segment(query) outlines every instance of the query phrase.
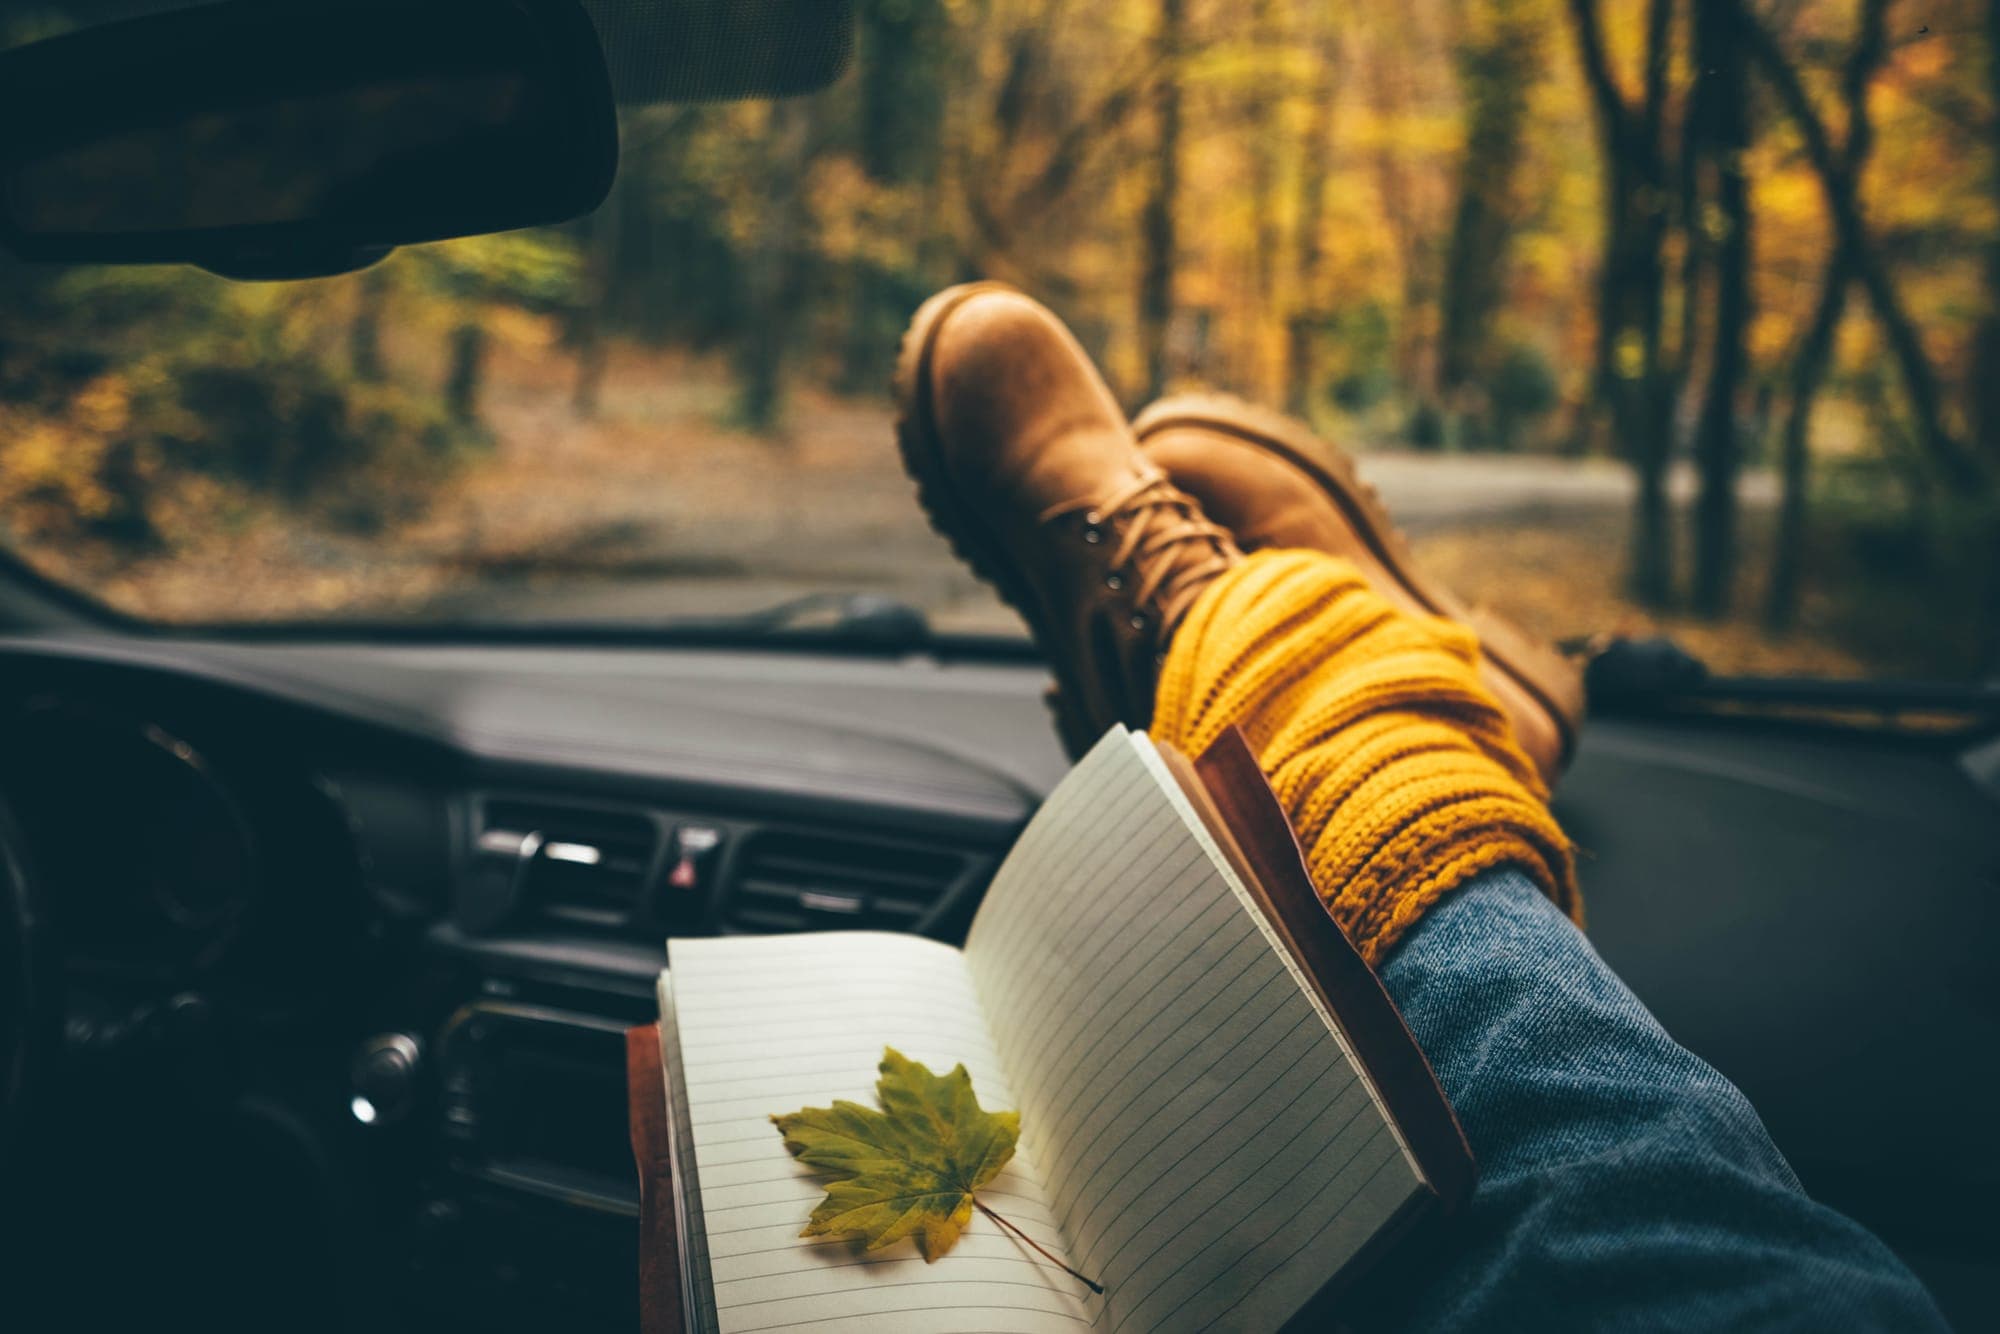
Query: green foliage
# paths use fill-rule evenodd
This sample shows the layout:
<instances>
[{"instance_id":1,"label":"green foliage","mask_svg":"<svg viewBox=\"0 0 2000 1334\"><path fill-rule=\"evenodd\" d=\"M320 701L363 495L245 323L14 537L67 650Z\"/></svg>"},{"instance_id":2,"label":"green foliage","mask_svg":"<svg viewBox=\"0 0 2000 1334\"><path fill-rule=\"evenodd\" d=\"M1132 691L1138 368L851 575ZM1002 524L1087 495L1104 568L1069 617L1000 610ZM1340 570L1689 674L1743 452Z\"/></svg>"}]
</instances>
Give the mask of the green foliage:
<instances>
[{"instance_id":1,"label":"green foliage","mask_svg":"<svg viewBox=\"0 0 2000 1334\"><path fill-rule=\"evenodd\" d=\"M1359 414L1385 401L1395 392L1396 382L1392 372L1384 365L1357 371L1350 371L1338 377L1330 387L1329 396L1334 403L1348 412Z\"/></svg>"},{"instance_id":2,"label":"green foliage","mask_svg":"<svg viewBox=\"0 0 2000 1334\"><path fill-rule=\"evenodd\" d=\"M1530 343L1512 343L1502 352L1486 390L1494 433L1494 443L1504 448L1518 448L1524 432L1560 405L1560 385L1551 361L1540 349Z\"/></svg>"},{"instance_id":3,"label":"green foliage","mask_svg":"<svg viewBox=\"0 0 2000 1334\"><path fill-rule=\"evenodd\" d=\"M182 267L73 270L27 285L0 324L0 515L22 535L57 541L84 537L129 550L148 549L204 531L195 517L264 500L295 508L311 506L336 523L369 526L410 507L446 468L463 437L449 426L435 397L389 383L358 384L329 356L325 325L336 307L326 284L288 288L236 285Z\"/></svg>"},{"instance_id":4,"label":"green foliage","mask_svg":"<svg viewBox=\"0 0 2000 1334\"><path fill-rule=\"evenodd\" d=\"M1394 332L1389 310L1380 303L1371 302L1341 309L1321 322L1317 338L1324 348L1323 362L1334 369L1329 395L1336 404L1349 412L1360 413L1387 400L1398 389L1392 363L1394 352Z\"/></svg>"},{"instance_id":5,"label":"green foliage","mask_svg":"<svg viewBox=\"0 0 2000 1334\"><path fill-rule=\"evenodd\" d=\"M1989 502L1941 490L1894 503L1899 486L1880 466L1853 463L1827 470L1816 505L1811 555L1817 585L1828 605L1828 619L1844 644L1888 673L1919 679L1976 679L1992 671L1996 646L1991 640L2000 606L2000 519Z\"/></svg>"},{"instance_id":6,"label":"green foliage","mask_svg":"<svg viewBox=\"0 0 2000 1334\"><path fill-rule=\"evenodd\" d=\"M1427 398L1419 400L1411 410L1405 431L1406 442L1413 448L1423 450L1443 449L1448 442L1448 424L1442 409L1433 401Z\"/></svg>"},{"instance_id":7,"label":"green foliage","mask_svg":"<svg viewBox=\"0 0 2000 1334\"><path fill-rule=\"evenodd\" d=\"M446 297L461 300L496 301L535 309L557 311L575 307L585 296L582 258L576 245L561 234L549 231L521 231L464 239L411 249L390 261L398 272Z\"/></svg>"}]
</instances>

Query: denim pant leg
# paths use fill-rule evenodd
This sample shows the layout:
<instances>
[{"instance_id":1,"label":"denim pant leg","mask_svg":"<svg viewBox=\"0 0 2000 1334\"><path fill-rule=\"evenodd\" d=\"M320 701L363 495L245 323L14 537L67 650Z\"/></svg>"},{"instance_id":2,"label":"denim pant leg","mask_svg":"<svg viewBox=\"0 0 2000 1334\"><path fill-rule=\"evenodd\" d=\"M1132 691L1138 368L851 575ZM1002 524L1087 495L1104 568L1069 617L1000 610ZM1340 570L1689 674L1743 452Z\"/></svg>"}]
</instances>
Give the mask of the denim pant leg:
<instances>
[{"instance_id":1,"label":"denim pant leg","mask_svg":"<svg viewBox=\"0 0 2000 1334\"><path fill-rule=\"evenodd\" d=\"M1440 1330L1660 1329L1941 1330L1944 1322L1923 1286L1879 1241L1853 1221L1808 1199L1745 1098L1717 1072L1675 1044L1568 921L1519 873L1503 870L1483 876L1435 908L1387 961L1382 975L1462 1121L1480 1168L1480 1184L1468 1208L1397 1268L1365 1323Z\"/></svg>"}]
</instances>

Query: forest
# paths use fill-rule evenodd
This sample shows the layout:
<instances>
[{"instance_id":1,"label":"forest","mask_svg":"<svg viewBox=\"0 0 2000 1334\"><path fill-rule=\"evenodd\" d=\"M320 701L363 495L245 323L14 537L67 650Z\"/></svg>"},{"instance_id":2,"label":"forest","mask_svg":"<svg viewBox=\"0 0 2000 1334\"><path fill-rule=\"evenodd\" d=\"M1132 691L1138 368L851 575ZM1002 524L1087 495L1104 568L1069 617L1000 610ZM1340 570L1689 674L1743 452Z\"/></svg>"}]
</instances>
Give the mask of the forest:
<instances>
[{"instance_id":1,"label":"forest","mask_svg":"<svg viewBox=\"0 0 2000 1334\"><path fill-rule=\"evenodd\" d=\"M54 272L0 264L0 539L41 567L141 614L181 619L438 607L439 579L334 583L317 600L178 592L156 577L203 533L284 530L285 544L254 546L266 579L283 582L303 531L384 549L436 525L468 477L531 449L509 377L539 386L533 425L543 441L639 410L613 401L622 370L700 382L705 426L784 458L837 403L881 406L898 335L911 310L938 285L982 275L1019 283L1070 320L1130 407L1184 386L1224 389L1286 408L1358 451L1544 459L1621 470L1616 521L1576 527L1556 560L1609 572L1616 626L1566 623L1558 589L1534 620L1559 633L1665 625L1717 644L1826 642L1839 670L1968 678L2000 673L2000 0L1410 0L1388 7L1291 0L859 0L854 68L829 91L787 102L627 108L618 185L596 214L560 229L424 247L351 278L258 287L176 270ZM0 39L59 29L88 5L34 7ZM1720 648L1724 668L1776 660ZM529 528L503 556L533 562Z\"/></svg>"}]
</instances>

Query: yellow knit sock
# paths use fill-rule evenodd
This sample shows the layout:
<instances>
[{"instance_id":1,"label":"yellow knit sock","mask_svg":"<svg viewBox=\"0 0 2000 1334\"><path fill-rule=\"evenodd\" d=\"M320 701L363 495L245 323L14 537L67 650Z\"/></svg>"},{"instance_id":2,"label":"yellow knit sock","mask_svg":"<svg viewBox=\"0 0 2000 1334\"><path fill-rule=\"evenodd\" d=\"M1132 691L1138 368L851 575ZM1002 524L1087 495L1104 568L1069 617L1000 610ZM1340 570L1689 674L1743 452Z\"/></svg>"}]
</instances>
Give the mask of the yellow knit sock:
<instances>
[{"instance_id":1,"label":"yellow knit sock","mask_svg":"<svg viewBox=\"0 0 2000 1334\"><path fill-rule=\"evenodd\" d=\"M1457 623L1403 613L1371 589L1351 562L1312 551L1265 551L1252 556L1205 589L1172 641L1158 687L1152 734L1193 757L1233 724L1241 726L1301 840L1314 884L1363 957L1376 964L1435 901L1485 870L1511 864L1530 876L1568 915L1582 920L1570 845L1547 809L1547 791L1515 741L1501 708L1479 681L1477 638Z\"/></svg>"}]
</instances>

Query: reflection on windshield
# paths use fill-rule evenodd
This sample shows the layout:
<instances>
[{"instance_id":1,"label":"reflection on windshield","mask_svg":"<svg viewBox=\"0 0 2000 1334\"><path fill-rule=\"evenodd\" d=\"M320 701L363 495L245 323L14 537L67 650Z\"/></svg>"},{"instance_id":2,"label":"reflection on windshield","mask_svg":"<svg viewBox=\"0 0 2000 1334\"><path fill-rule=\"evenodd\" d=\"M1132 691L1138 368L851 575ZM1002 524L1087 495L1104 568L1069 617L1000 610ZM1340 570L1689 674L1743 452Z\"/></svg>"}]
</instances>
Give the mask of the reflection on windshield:
<instances>
[{"instance_id":1,"label":"reflection on windshield","mask_svg":"<svg viewBox=\"0 0 2000 1334\"><path fill-rule=\"evenodd\" d=\"M177 621L367 618L640 622L737 614L825 591L882 593L919 605L946 631L1019 628L924 527L892 449L886 379L904 319L931 289L975 273L1013 280L1050 302L1077 329L1133 409L1167 389L1220 388L1288 409L1354 450L1444 580L1556 638L1665 629L1721 670L1974 678L2000 661L2000 314L1995 70L1982 4L1823 0L1742 8L1722 0L1415 0L1416 8L1153 0L1050 7L1035 0L863 0L858 66L842 84L805 102L652 109L627 115L621 182L600 213L567 228L424 247L350 278L258 288L178 270L33 271L0 263L0 518L6 541L49 575L139 616Z\"/></svg>"}]
</instances>

